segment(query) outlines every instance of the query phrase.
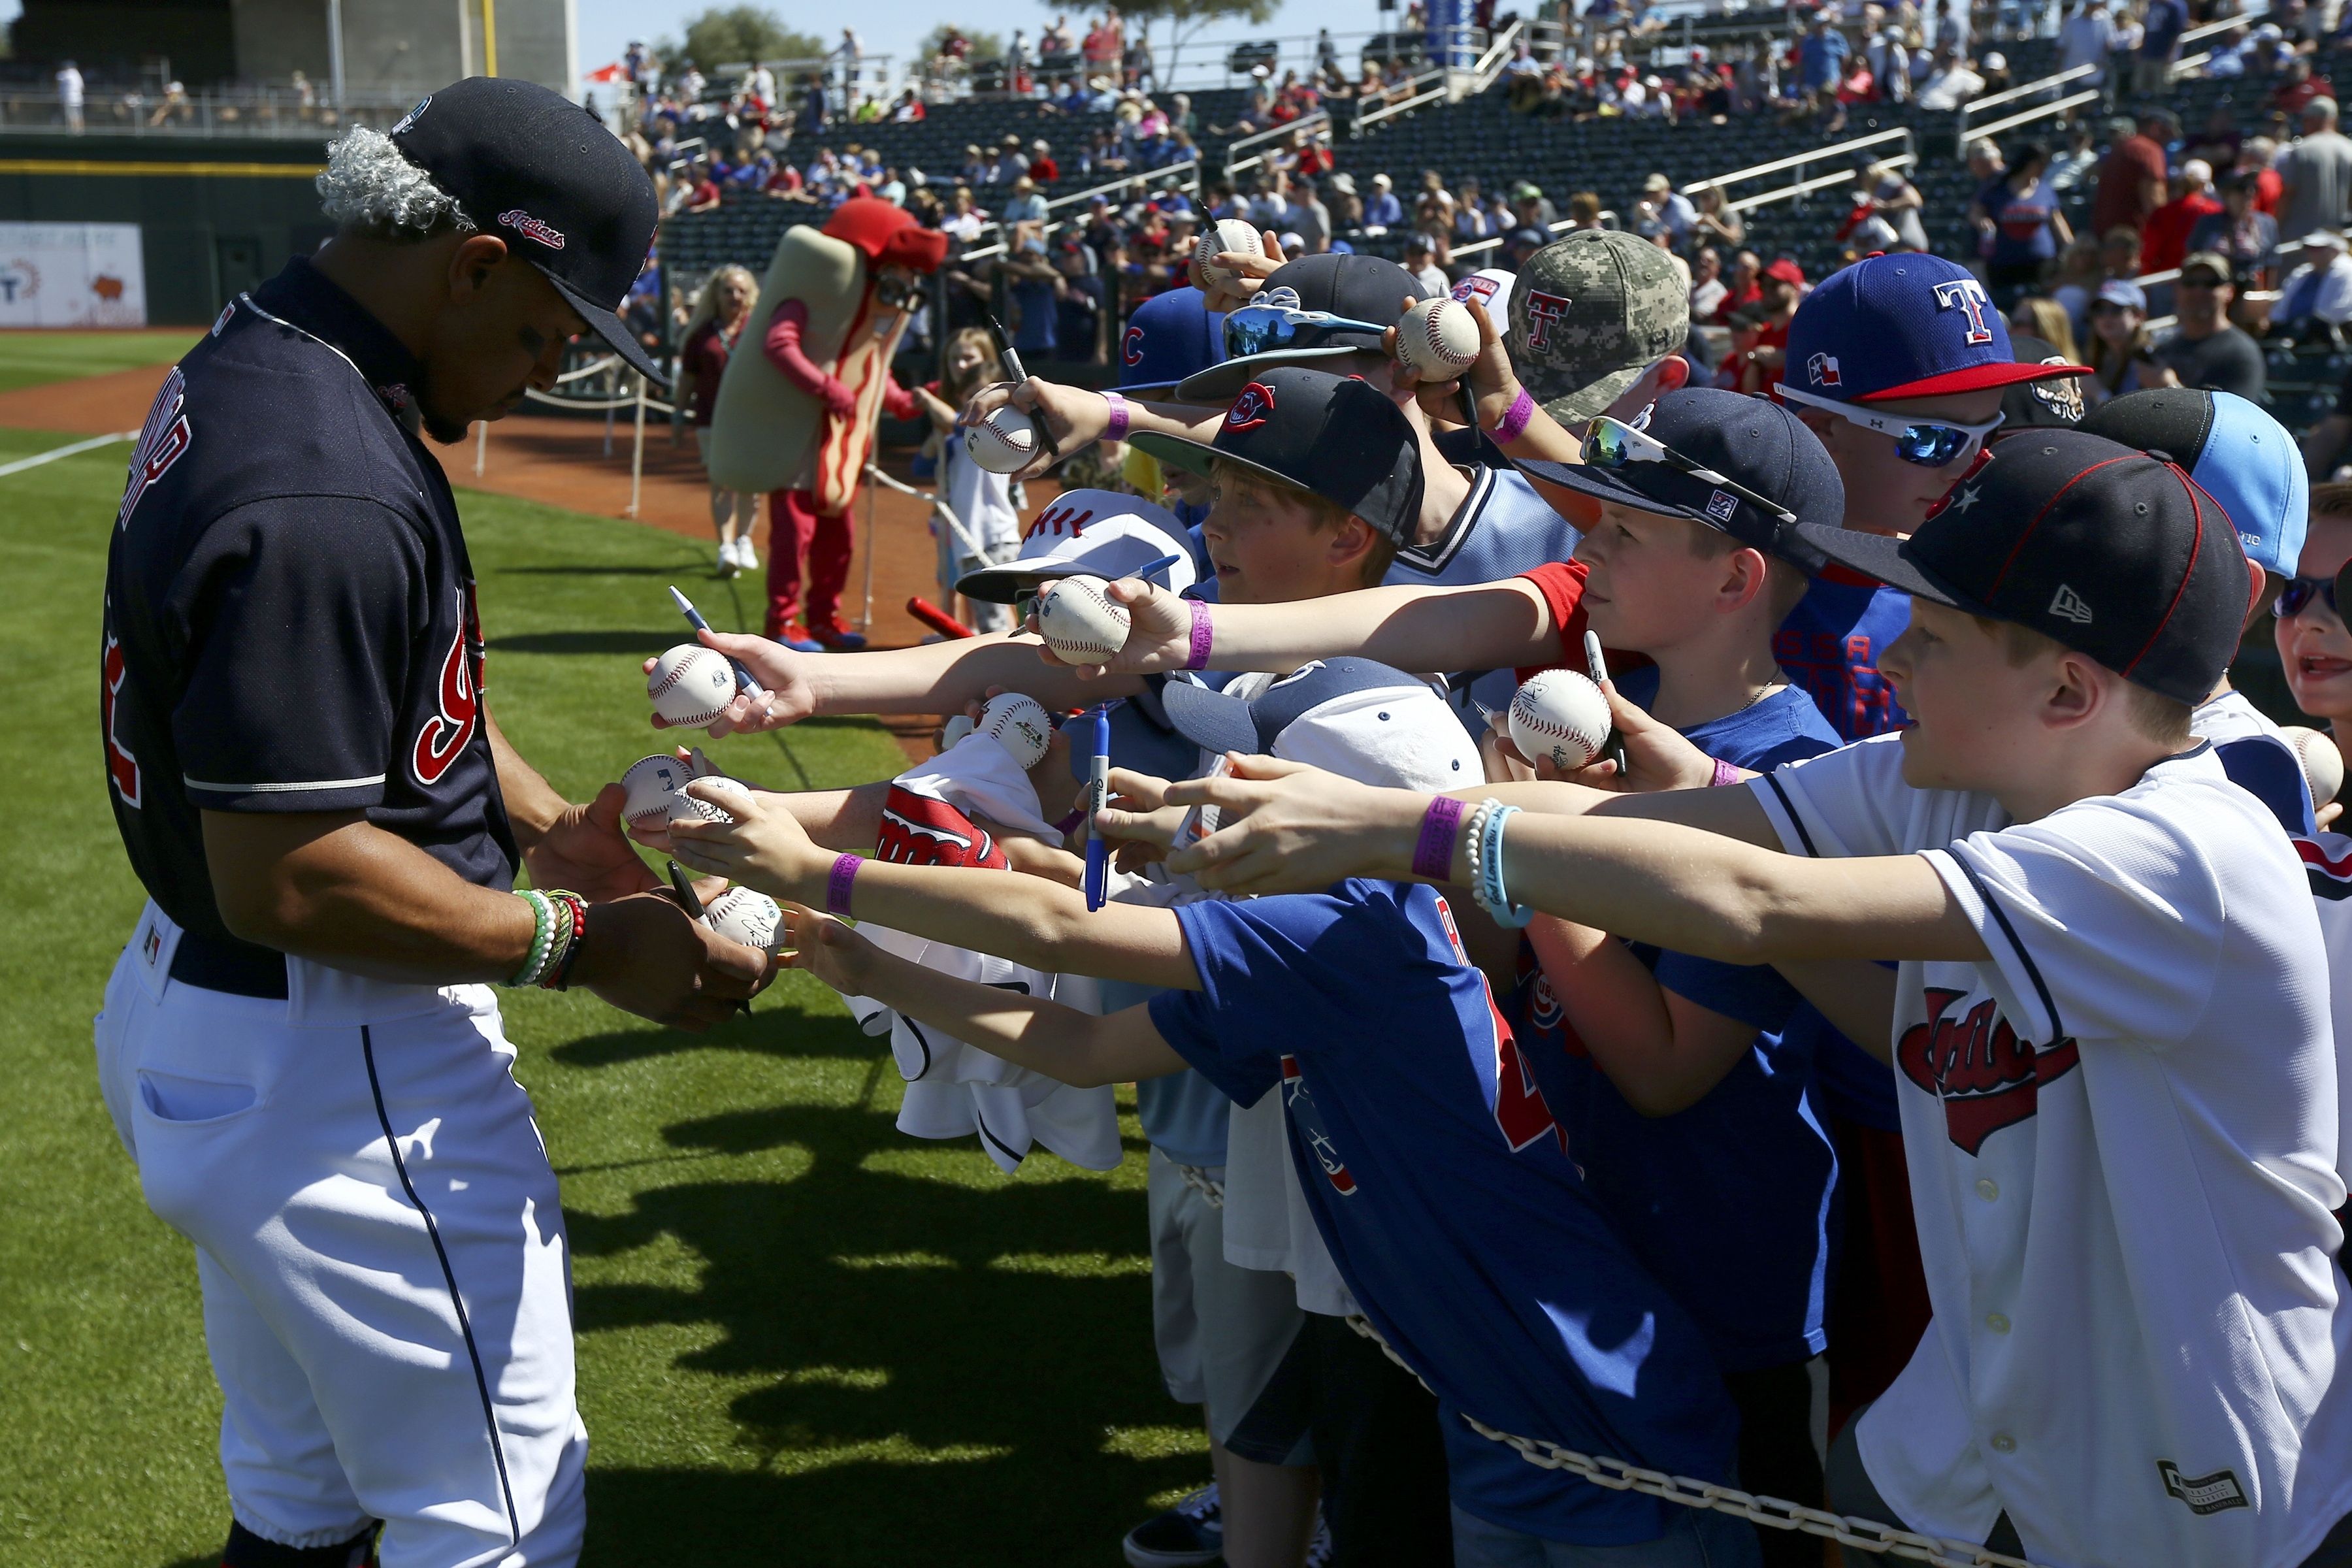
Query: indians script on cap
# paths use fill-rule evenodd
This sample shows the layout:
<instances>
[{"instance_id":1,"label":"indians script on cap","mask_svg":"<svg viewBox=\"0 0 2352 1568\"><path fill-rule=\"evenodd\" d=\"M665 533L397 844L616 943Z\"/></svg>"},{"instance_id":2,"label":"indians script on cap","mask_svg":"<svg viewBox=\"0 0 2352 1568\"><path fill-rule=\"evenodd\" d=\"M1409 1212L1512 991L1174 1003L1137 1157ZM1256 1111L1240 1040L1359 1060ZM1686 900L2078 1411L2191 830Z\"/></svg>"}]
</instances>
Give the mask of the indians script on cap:
<instances>
[{"instance_id":1,"label":"indians script on cap","mask_svg":"<svg viewBox=\"0 0 2352 1568\"><path fill-rule=\"evenodd\" d=\"M1992 998L1983 998L1958 1017L1952 1014L1967 994L1951 988L1929 987L1924 994L1929 1019L1905 1031L1896 1044L1895 1061L1907 1079L1941 1100L1950 1142L1966 1153L1977 1155L1990 1134L2037 1114L2039 1088L2065 1075L2078 1065L2079 1050L2073 1038L2063 1038L2040 1050L2018 1037Z\"/></svg>"},{"instance_id":2,"label":"indians script on cap","mask_svg":"<svg viewBox=\"0 0 2352 1568\"><path fill-rule=\"evenodd\" d=\"M893 863L1010 869L1009 858L992 836L950 804L894 784L887 795L877 840L876 858Z\"/></svg>"},{"instance_id":3,"label":"indians script on cap","mask_svg":"<svg viewBox=\"0 0 2352 1568\"><path fill-rule=\"evenodd\" d=\"M499 222L554 249L562 249L566 242L562 233L542 221L519 209L510 209L499 215Z\"/></svg>"},{"instance_id":4,"label":"indians script on cap","mask_svg":"<svg viewBox=\"0 0 2352 1568\"><path fill-rule=\"evenodd\" d=\"M1255 428L1265 423L1275 411L1276 401L1272 390L1262 383L1253 382L1244 386L1231 406L1225 423L1225 430L1237 432Z\"/></svg>"}]
</instances>

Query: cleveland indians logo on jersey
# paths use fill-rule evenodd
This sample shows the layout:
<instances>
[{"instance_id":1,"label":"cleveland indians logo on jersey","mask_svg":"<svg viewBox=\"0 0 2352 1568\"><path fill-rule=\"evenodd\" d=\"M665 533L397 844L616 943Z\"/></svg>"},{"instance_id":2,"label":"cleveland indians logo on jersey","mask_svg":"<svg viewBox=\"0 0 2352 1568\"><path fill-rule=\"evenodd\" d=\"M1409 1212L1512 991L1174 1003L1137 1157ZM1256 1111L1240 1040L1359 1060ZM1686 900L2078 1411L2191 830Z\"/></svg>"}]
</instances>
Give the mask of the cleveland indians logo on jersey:
<instances>
[{"instance_id":1,"label":"cleveland indians logo on jersey","mask_svg":"<svg viewBox=\"0 0 2352 1568\"><path fill-rule=\"evenodd\" d=\"M410 763L413 777L420 786L428 788L445 775L473 737L479 722L483 651L474 585L470 579L458 586L458 625L441 666L436 685L436 713L424 721L412 746Z\"/></svg>"},{"instance_id":2,"label":"cleveland indians logo on jersey","mask_svg":"<svg viewBox=\"0 0 2352 1568\"><path fill-rule=\"evenodd\" d=\"M2330 834L2326 843L2302 837L2294 838L2294 845L2305 868L2307 879L2314 898L2340 902L2352 895L2352 850L2343 854L2331 854L2327 843L2341 845L2348 841Z\"/></svg>"},{"instance_id":3,"label":"cleveland indians logo on jersey","mask_svg":"<svg viewBox=\"0 0 2352 1568\"><path fill-rule=\"evenodd\" d=\"M2074 1040L2064 1037L2040 1050L2019 1038L1992 999L1982 1000L1958 1018L1948 1015L1968 993L1933 986L1925 993L1928 1019L1904 1031L1896 1045L1895 1060L1906 1078L1941 1101L1951 1143L1975 1156L1990 1134L2037 1114L2039 1089L2076 1068L2080 1055Z\"/></svg>"},{"instance_id":4,"label":"cleveland indians logo on jersey","mask_svg":"<svg viewBox=\"0 0 2352 1568\"><path fill-rule=\"evenodd\" d=\"M184 378L179 366L173 366L153 401L129 463L125 492L118 512L118 528L127 527L129 518L145 494L187 450L192 442L192 430L184 411Z\"/></svg>"},{"instance_id":5,"label":"cleveland indians logo on jersey","mask_svg":"<svg viewBox=\"0 0 2352 1568\"><path fill-rule=\"evenodd\" d=\"M1024 542L1040 532L1050 538L1068 537L1074 539L1081 535L1086 525L1093 520L1095 513L1091 509L1055 505L1042 510L1024 529L1022 536Z\"/></svg>"},{"instance_id":6,"label":"cleveland indians logo on jersey","mask_svg":"<svg viewBox=\"0 0 2352 1568\"><path fill-rule=\"evenodd\" d=\"M1549 350L1549 331L1570 310L1571 302L1568 297L1544 291L1529 289L1526 295L1526 310L1528 320L1526 341L1528 349L1539 352Z\"/></svg>"},{"instance_id":7,"label":"cleveland indians logo on jersey","mask_svg":"<svg viewBox=\"0 0 2352 1568\"><path fill-rule=\"evenodd\" d=\"M119 642L110 629L106 635L102 658L101 702L107 770L115 794L131 809L140 809L143 805L141 772L137 760L117 739L117 715L120 694L127 677L127 664Z\"/></svg>"},{"instance_id":8,"label":"cleveland indians logo on jersey","mask_svg":"<svg viewBox=\"0 0 2352 1568\"><path fill-rule=\"evenodd\" d=\"M887 795L877 839L876 858L899 864L1009 869L1010 859L991 835L972 822L962 811L944 801L894 784Z\"/></svg>"},{"instance_id":9,"label":"cleveland indians logo on jersey","mask_svg":"<svg viewBox=\"0 0 2352 1568\"><path fill-rule=\"evenodd\" d=\"M1982 283L1972 278L1948 281L1937 285L1933 291L1940 310L1960 310L1966 324L1965 342L1971 345L1990 343L1994 341L1994 331L1987 318L1989 296Z\"/></svg>"},{"instance_id":10,"label":"cleveland indians logo on jersey","mask_svg":"<svg viewBox=\"0 0 2352 1568\"><path fill-rule=\"evenodd\" d=\"M1230 407L1224 426L1227 431L1237 432L1255 428L1265 424L1275 411L1276 402L1273 391L1262 383L1253 381L1244 387Z\"/></svg>"}]
</instances>

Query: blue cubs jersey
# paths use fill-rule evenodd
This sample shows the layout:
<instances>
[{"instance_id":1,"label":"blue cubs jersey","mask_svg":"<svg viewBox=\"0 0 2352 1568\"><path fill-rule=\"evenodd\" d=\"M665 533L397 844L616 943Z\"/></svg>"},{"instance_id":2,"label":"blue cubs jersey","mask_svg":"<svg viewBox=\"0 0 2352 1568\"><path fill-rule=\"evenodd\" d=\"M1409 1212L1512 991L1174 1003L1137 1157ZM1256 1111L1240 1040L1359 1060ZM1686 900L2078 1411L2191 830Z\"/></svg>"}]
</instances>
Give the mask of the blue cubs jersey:
<instances>
[{"instance_id":1,"label":"blue cubs jersey","mask_svg":"<svg viewBox=\"0 0 2352 1568\"><path fill-rule=\"evenodd\" d=\"M1567 1153L1567 1140L1477 969L1466 963L1447 904L1432 888L1350 879L1324 893L1188 905L1176 910L1201 975L1201 991L1163 993L1150 1007L1157 1029L1195 1068L1244 1105L1281 1085L1301 1186L1340 1274L1382 1336L1438 1394L1454 1499L1468 1513L1526 1534L1598 1546L1653 1540L1665 1529L1672 1506L1536 1467L1464 1424L1466 1414L1504 1431L1717 1481L1730 1474L1737 1418L1698 1328L1630 1254Z\"/></svg>"},{"instance_id":2,"label":"blue cubs jersey","mask_svg":"<svg viewBox=\"0 0 2352 1568\"><path fill-rule=\"evenodd\" d=\"M116 821L136 873L158 905L184 929L235 947L214 903L199 812L363 812L372 824L414 843L473 884L507 888L517 857L482 717L483 657L473 576L453 497L439 465L414 434L409 402L421 368L391 331L302 258L231 305L166 378L138 442L110 548L103 635L102 738Z\"/></svg>"},{"instance_id":3,"label":"blue cubs jersey","mask_svg":"<svg viewBox=\"0 0 2352 1568\"><path fill-rule=\"evenodd\" d=\"M1833 566L1819 575L1775 635L1772 652L1780 668L1810 694L1832 730L1843 741L1853 742L1900 728L1908 721L1877 668L1878 656L1909 626L1909 595Z\"/></svg>"}]
</instances>

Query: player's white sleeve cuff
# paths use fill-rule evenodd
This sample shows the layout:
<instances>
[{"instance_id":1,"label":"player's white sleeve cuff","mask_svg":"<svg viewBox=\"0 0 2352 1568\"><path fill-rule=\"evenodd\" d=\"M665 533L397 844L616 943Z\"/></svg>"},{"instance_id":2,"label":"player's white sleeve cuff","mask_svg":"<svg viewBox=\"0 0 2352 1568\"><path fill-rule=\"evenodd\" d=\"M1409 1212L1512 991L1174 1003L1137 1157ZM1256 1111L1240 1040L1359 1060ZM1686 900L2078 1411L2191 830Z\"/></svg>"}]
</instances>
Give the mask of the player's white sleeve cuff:
<instances>
[{"instance_id":1,"label":"player's white sleeve cuff","mask_svg":"<svg viewBox=\"0 0 2352 1568\"><path fill-rule=\"evenodd\" d=\"M1821 858L1821 850L1799 811L1793 794L1776 773L1767 773L1749 780L1746 786L1762 807L1785 852L1808 858Z\"/></svg>"}]
</instances>

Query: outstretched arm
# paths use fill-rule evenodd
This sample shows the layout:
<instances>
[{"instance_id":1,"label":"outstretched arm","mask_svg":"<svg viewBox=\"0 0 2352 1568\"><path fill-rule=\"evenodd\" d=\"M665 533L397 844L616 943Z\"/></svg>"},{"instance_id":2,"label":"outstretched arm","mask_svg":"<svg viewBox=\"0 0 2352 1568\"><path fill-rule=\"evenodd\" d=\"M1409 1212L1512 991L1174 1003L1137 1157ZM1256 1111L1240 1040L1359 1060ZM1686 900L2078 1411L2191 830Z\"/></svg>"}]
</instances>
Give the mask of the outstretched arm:
<instances>
[{"instance_id":1,"label":"outstretched arm","mask_svg":"<svg viewBox=\"0 0 2352 1568\"><path fill-rule=\"evenodd\" d=\"M1621 941L1591 928L1543 914L1531 922L1526 932L1569 1022L1600 1068L1630 1105L1645 1116L1669 1116L1698 1101L1729 1071L1757 1037L1756 1026L1703 1006L1664 986Z\"/></svg>"},{"instance_id":2,"label":"outstretched arm","mask_svg":"<svg viewBox=\"0 0 2352 1568\"><path fill-rule=\"evenodd\" d=\"M787 911L787 966L805 969L845 994L872 996L916 1021L1074 1087L1089 1087L1170 1075L1188 1065L1157 1031L1144 1005L1098 1017L1063 1004L940 973L878 949L839 921L798 907Z\"/></svg>"}]
</instances>

